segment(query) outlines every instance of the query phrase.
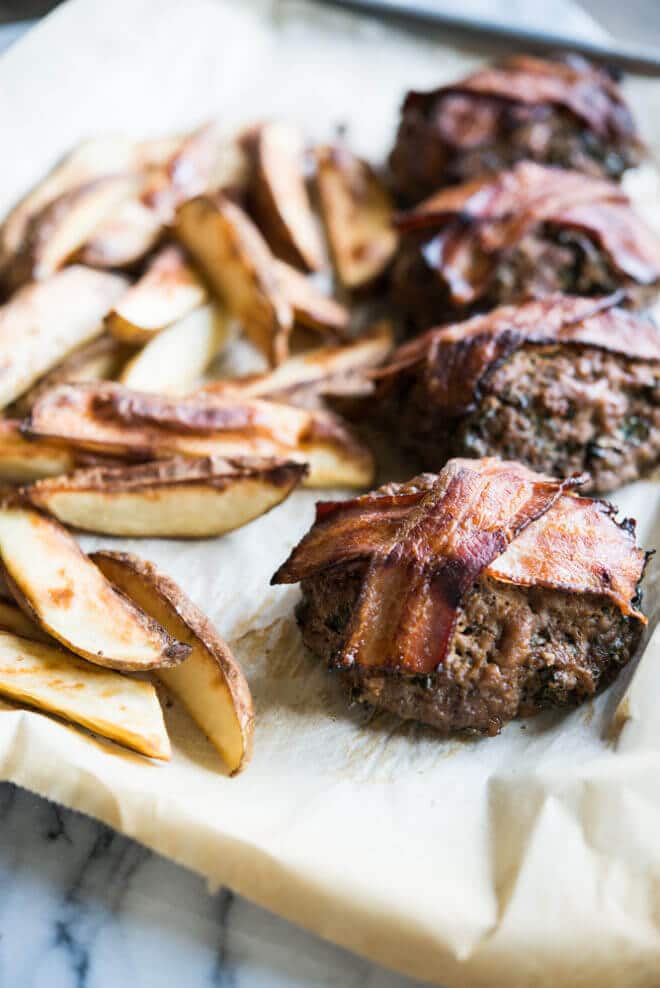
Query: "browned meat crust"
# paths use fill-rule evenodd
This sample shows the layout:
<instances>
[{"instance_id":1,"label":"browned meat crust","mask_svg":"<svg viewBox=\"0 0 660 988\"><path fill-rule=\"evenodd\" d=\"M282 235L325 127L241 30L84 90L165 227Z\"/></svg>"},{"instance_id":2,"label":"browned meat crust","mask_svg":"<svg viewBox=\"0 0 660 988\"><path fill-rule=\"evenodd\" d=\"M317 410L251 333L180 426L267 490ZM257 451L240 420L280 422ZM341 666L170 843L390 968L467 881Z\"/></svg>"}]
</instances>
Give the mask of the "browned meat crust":
<instances>
[{"instance_id":1,"label":"browned meat crust","mask_svg":"<svg viewBox=\"0 0 660 988\"><path fill-rule=\"evenodd\" d=\"M561 329L555 337L539 304L497 310L471 322L427 334L394 353L390 366L383 371L379 415L426 469L439 469L450 456L500 456L521 461L531 467L563 478L585 470L591 475L585 490L607 491L645 475L660 462L660 334L647 322L613 307L572 323L570 339ZM555 318L562 304L568 321L576 301L584 308L585 300L547 300ZM514 343L511 328L517 318L518 341ZM531 321L522 329L527 311ZM594 334L595 326L602 332L599 340Z\"/></svg>"},{"instance_id":2,"label":"browned meat crust","mask_svg":"<svg viewBox=\"0 0 660 988\"><path fill-rule=\"evenodd\" d=\"M633 654L645 619L637 609L645 556L635 545L633 522L617 523L609 505L573 494L569 488L514 463L487 459L479 461L451 460L439 475L422 475L406 485L392 485L348 502L319 503L315 524L273 578L273 582L301 582L303 597L297 613L306 644L342 675L355 698L434 726L445 733L468 730L495 734L504 721L551 706L578 703L609 681Z\"/></svg>"},{"instance_id":3,"label":"browned meat crust","mask_svg":"<svg viewBox=\"0 0 660 988\"><path fill-rule=\"evenodd\" d=\"M654 299L660 287L660 240L635 213L617 185L576 173L524 162L507 172L442 191L411 211L396 216L401 238L392 276L392 300L409 321L411 328L422 329L481 311L501 303L541 297L555 291L593 296L623 289L631 307L640 307Z\"/></svg>"},{"instance_id":4,"label":"browned meat crust","mask_svg":"<svg viewBox=\"0 0 660 988\"><path fill-rule=\"evenodd\" d=\"M613 77L581 60L569 64L513 55L492 67L485 68L456 83L430 92L409 92L403 104L397 139L389 160L393 186L402 201L413 204L443 186L483 176L512 166L521 159L573 169L592 175L619 178L626 169L639 163L643 150L630 112Z\"/></svg>"},{"instance_id":5,"label":"browned meat crust","mask_svg":"<svg viewBox=\"0 0 660 988\"><path fill-rule=\"evenodd\" d=\"M429 725L446 735L456 732L496 734L504 723L516 717L530 716L546 708L576 706L610 683L635 652L642 625L623 614L603 596L514 586L483 576L467 595L460 610L445 664L432 675L411 677L402 672L353 668L340 673L353 699ZM306 646L331 666L342 644L362 583L364 564L329 569L302 581L303 598L296 612Z\"/></svg>"}]
</instances>

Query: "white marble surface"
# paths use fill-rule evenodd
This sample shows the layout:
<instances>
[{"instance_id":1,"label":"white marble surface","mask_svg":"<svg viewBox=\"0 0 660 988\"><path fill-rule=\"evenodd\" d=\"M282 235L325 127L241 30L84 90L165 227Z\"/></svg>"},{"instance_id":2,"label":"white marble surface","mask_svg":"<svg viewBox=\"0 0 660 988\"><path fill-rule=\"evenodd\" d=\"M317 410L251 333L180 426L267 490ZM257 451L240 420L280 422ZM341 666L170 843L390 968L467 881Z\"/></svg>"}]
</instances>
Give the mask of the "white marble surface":
<instances>
[{"instance_id":1,"label":"white marble surface","mask_svg":"<svg viewBox=\"0 0 660 988\"><path fill-rule=\"evenodd\" d=\"M422 984L395 975L308 934L225 890L209 896L201 879L92 820L64 810L11 785L0 784L0 987L11 988L210 988L413 988Z\"/></svg>"}]
</instances>

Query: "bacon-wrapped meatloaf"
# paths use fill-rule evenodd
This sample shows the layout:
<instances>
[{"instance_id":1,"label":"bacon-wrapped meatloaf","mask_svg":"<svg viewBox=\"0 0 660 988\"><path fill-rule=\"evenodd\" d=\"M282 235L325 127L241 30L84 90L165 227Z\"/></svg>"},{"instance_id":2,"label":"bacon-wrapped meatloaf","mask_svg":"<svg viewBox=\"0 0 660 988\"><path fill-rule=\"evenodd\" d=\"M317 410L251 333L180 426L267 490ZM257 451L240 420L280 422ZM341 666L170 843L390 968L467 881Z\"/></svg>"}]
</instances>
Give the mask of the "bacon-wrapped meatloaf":
<instances>
[{"instance_id":1,"label":"bacon-wrapped meatloaf","mask_svg":"<svg viewBox=\"0 0 660 988\"><path fill-rule=\"evenodd\" d=\"M296 614L307 646L342 675L354 698L438 728L443 733L466 731L496 734L504 722L551 707L579 704L613 679L634 653L645 619L638 608L645 553L636 547L633 522L617 523L610 505L574 494L575 481L560 481L532 472L520 464L490 459L450 461L439 475L423 475L405 485L392 485L351 501L318 503L315 524L273 578L273 583L302 583L303 598Z\"/></svg>"},{"instance_id":2,"label":"bacon-wrapped meatloaf","mask_svg":"<svg viewBox=\"0 0 660 988\"><path fill-rule=\"evenodd\" d=\"M575 58L569 63L515 54L460 81L429 92L409 92L403 105L397 139L389 161L394 188L402 200L413 204L441 187L505 169L523 159L557 165L597 176L619 177L626 169L639 163L643 149L631 113L612 74Z\"/></svg>"},{"instance_id":3,"label":"bacon-wrapped meatloaf","mask_svg":"<svg viewBox=\"0 0 660 988\"><path fill-rule=\"evenodd\" d=\"M531 467L563 478L582 471L590 472L589 490L609 490L642 476L660 463L660 333L651 321L615 306L616 298L590 299L558 295L517 306L504 306L461 323L432 330L398 348L378 374L379 401L369 405L377 409L378 421L397 435L402 446L414 454L424 468L438 470L450 456L500 456L519 460Z\"/></svg>"},{"instance_id":4,"label":"bacon-wrapped meatloaf","mask_svg":"<svg viewBox=\"0 0 660 988\"><path fill-rule=\"evenodd\" d=\"M641 307L654 299L660 289L660 239L634 211L620 187L611 182L560 169L524 162L507 172L442 191L410 211L396 217L401 237L392 277L393 300L416 329L423 329L507 302L540 297L556 291L586 295L625 290L630 306Z\"/></svg>"}]
</instances>

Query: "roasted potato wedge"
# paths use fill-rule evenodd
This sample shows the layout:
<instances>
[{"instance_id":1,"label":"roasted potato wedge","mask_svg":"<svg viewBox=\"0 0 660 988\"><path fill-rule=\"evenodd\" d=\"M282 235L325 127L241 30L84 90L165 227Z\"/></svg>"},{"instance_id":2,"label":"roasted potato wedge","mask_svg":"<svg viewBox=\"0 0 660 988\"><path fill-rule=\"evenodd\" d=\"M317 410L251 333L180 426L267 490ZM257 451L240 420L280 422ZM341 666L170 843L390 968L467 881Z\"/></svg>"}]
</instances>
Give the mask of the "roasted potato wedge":
<instances>
[{"instance_id":1,"label":"roasted potato wedge","mask_svg":"<svg viewBox=\"0 0 660 988\"><path fill-rule=\"evenodd\" d=\"M13 290L30 281L39 281L49 277L61 268L71 256L75 254L103 219L109 215L141 185L143 179L133 174L103 176L65 192L46 206L29 221L20 247L4 269L3 280L6 286Z\"/></svg>"},{"instance_id":2,"label":"roasted potato wedge","mask_svg":"<svg viewBox=\"0 0 660 988\"><path fill-rule=\"evenodd\" d=\"M223 195L199 196L183 204L177 212L174 232L199 264L211 287L234 316L240 321L247 336L274 366L287 356L289 335L293 325L293 311L281 288L275 265L275 259L258 229L242 209Z\"/></svg>"},{"instance_id":3,"label":"roasted potato wedge","mask_svg":"<svg viewBox=\"0 0 660 988\"><path fill-rule=\"evenodd\" d=\"M126 280L120 276L76 266L72 266L54 275L46 281L26 286L18 291L0 310L0 351L3 355L3 371L0 382L0 407L6 406L33 385L36 381L78 347L101 334L103 317L126 287Z\"/></svg>"},{"instance_id":4,"label":"roasted potato wedge","mask_svg":"<svg viewBox=\"0 0 660 988\"><path fill-rule=\"evenodd\" d=\"M76 188L101 177L137 171L161 163L169 157L180 143L180 139L162 139L137 143L121 136L113 135L84 141L65 158L11 210L0 228L0 271L6 266L19 249L25 238L27 228L31 220L54 200Z\"/></svg>"},{"instance_id":5,"label":"roasted potato wedge","mask_svg":"<svg viewBox=\"0 0 660 988\"><path fill-rule=\"evenodd\" d=\"M20 703L26 703L38 709L61 717L150 757L166 760L170 758L171 749L156 691L151 683L92 666L58 646L0 630L0 694Z\"/></svg>"},{"instance_id":6,"label":"roasted potato wedge","mask_svg":"<svg viewBox=\"0 0 660 988\"><path fill-rule=\"evenodd\" d=\"M11 604L13 606L15 606L14 598L9 586L5 568L0 557L0 599Z\"/></svg>"},{"instance_id":7,"label":"roasted potato wedge","mask_svg":"<svg viewBox=\"0 0 660 988\"><path fill-rule=\"evenodd\" d=\"M163 329L181 319L195 309L203 305L207 298L206 288L188 262L182 250L176 246L171 245L162 249L155 257L142 277L125 292L105 318L106 327L114 337L122 342L135 345L146 343Z\"/></svg>"},{"instance_id":8,"label":"roasted potato wedge","mask_svg":"<svg viewBox=\"0 0 660 988\"><path fill-rule=\"evenodd\" d=\"M77 254L77 260L82 264L101 269L131 269L140 261L157 245L164 233L164 229L162 221L156 212L137 197L128 199L120 204L112 216L99 225Z\"/></svg>"},{"instance_id":9,"label":"roasted potato wedge","mask_svg":"<svg viewBox=\"0 0 660 988\"><path fill-rule=\"evenodd\" d=\"M302 400L306 405L310 394L321 396L325 394L345 393L346 384L367 369L378 366L384 361L394 346L393 330L389 321L383 320L373 326L366 334L354 341L340 346L324 346L290 358L278 367L266 373L231 379L213 381L201 388L198 393L228 397L261 398L298 403Z\"/></svg>"},{"instance_id":10,"label":"roasted potato wedge","mask_svg":"<svg viewBox=\"0 0 660 988\"><path fill-rule=\"evenodd\" d=\"M36 641L44 642L51 645L55 644L52 638L43 631L38 625L25 615L23 611L11 601L0 599L0 631L7 632Z\"/></svg>"},{"instance_id":11,"label":"roasted potato wedge","mask_svg":"<svg viewBox=\"0 0 660 988\"><path fill-rule=\"evenodd\" d=\"M0 509L0 551L10 591L19 605L40 627L75 653L98 665L125 670L143 670L180 661L188 655L188 647L173 639L163 628L115 591L82 551L73 537L57 522L30 508L7 504Z\"/></svg>"},{"instance_id":12,"label":"roasted potato wedge","mask_svg":"<svg viewBox=\"0 0 660 988\"><path fill-rule=\"evenodd\" d=\"M40 479L69 473L79 467L118 465L119 461L115 458L89 453L82 449L66 447L63 443L25 437L21 420L1 419L0 424L0 485L28 484Z\"/></svg>"},{"instance_id":13,"label":"roasted potato wedge","mask_svg":"<svg viewBox=\"0 0 660 988\"><path fill-rule=\"evenodd\" d=\"M177 638L190 646L192 651L187 661L175 669L159 670L158 675L173 695L179 699L222 757L233 776L245 767L251 755L254 721L253 703L248 684L238 663L209 620L187 597L175 582L157 570L153 564L127 553L101 551L93 554L93 560L109 580Z\"/></svg>"},{"instance_id":14,"label":"roasted potato wedge","mask_svg":"<svg viewBox=\"0 0 660 988\"><path fill-rule=\"evenodd\" d=\"M139 194L122 204L115 215L99 227L82 249L79 258L83 263L99 267L132 267L156 245L164 233L166 225L172 222L175 208L182 202L207 189L227 188L233 195L248 182L246 156L236 142L222 139L215 125L209 123L181 139L168 158L151 172Z\"/></svg>"},{"instance_id":15,"label":"roasted potato wedge","mask_svg":"<svg viewBox=\"0 0 660 988\"><path fill-rule=\"evenodd\" d=\"M79 448L143 460L168 458L174 455L240 457L274 457L308 463L310 468L305 486L319 487L334 486L364 487L372 482L374 467L372 454L338 418L326 412L299 408L255 399L228 400L211 396L172 398L129 390L109 382L59 387L45 395L33 408L25 429L28 434L61 441Z\"/></svg>"},{"instance_id":16,"label":"roasted potato wedge","mask_svg":"<svg viewBox=\"0 0 660 988\"><path fill-rule=\"evenodd\" d=\"M0 420L0 484L15 484L28 483L41 478L69 472L76 468L76 459L73 453L64 446L44 440L29 440L22 434L20 422L15 420Z\"/></svg>"},{"instance_id":17,"label":"roasted potato wedge","mask_svg":"<svg viewBox=\"0 0 660 988\"><path fill-rule=\"evenodd\" d=\"M281 261L275 260L275 267L281 290L293 310L295 321L300 325L336 339L345 337L350 319L350 314L347 308L321 291L309 278L293 267Z\"/></svg>"},{"instance_id":18,"label":"roasted potato wedge","mask_svg":"<svg viewBox=\"0 0 660 988\"><path fill-rule=\"evenodd\" d=\"M316 149L317 172L316 181L321 212L335 272L342 286L351 292L367 287L381 276L392 260L397 246L397 236L391 224L393 206L387 191L371 168L345 148L340 146L325 146Z\"/></svg>"},{"instance_id":19,"label":"roasted potato wedge","mask_svg":"<svg viewBox=\"0 0 660 988\"><path fill-rule=\"evenodd\" d=\"M79 347L73 351L18 398L7 411L8 414L24 417L38 398L47 391L60 384L116 378L135 350L131 347L121 343L109 334L105 333L96 339Z\"/></svg>"},{"instance_id":20,"label":"roasted potato wedge","mask_svg":"<svg viewBox=\"0 0 660 988\"><path fill-rule=\"evenodd\" d=\"M142 201L153 209L160 217L163 222L172 222L177 205L211 188L216 177L216 168L222 155L222 150L225 143L216 124L209 121L185 136L168 160L160 170L154 170L147 185L142 194Z\"/></svg>"},{"instance_id":21,"label":"roasted potato wedge","mask_svg":"<svg viewBox=\"0 0 660 988\"><path fill-rule=\"evenodd\" d=\"M207 368L225 347L231 336L231 323L225 311L219 305L213 304L196 309L157 335L127 363L119 379L125 386L138 390L168 394L186 394L196 385Z\"/></svg>"},{"instance_id":22,"label":"roasted potato wedge","mask_svg":"<svg viewBox=\"0 0 660 988\"><path fill-rule=\"evenodd\" d=\"M257 127L251 139L247 143L253 158L253 168L249 197L252 213L275 255L293 266L309 271L319 270L324 265L324 249L305 185L304 162L304 147L301 134L294 126L274 120Z\"/></svg>"},{"instance_id":23,"label":"roasted potato wedge","mask_svg":"<svg viewBox=\"0 0 660 988\"><path fill-rule=\"evenodd\" d=\"M128 537L199 538L217 536L245 525L282 502L306 475L305 464L272 460L227 460L216 457L191 458L178 457L170 460L124 466L89 468L33 485L24 491L26 498L37 507L46 511L68 526L94 533Z\"/></svg>"}]
</instances>

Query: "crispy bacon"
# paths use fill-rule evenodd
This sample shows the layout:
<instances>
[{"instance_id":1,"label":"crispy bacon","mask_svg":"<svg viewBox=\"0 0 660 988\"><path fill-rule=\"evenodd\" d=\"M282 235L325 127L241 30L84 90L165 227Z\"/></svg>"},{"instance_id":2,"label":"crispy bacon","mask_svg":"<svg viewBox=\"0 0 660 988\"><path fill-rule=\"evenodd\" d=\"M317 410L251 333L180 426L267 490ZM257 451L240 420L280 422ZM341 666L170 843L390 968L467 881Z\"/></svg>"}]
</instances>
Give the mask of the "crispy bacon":
<instances>
[{"instance_id":1,"label":"crispy bacon","mask_svg":"<svg viewBox=\"0 0 660 988\"><path fill-rule=\"evenodd\" d=\"M557 225L584 231L591 237L621 272L640 284L651 284L658 279L660 268L660 240L650 228L643 224L625 203L608 202L603 204L579 205L572 206L554 218Z\"/></svg>"},{"instance_id":2,"label":"crispy bacon","mask_svg":"<svg viewBox=\"0 0 660 988\"><path fill-rule=\"evenodd\" d=\"M660 278L660 239L632 210L628 199L617 185L606 180L593 178L575 171L522 162L510 170L441 191L410 211L396 215L395 224L402 233L421 233L426 240L422 249L428 266L436 269L448 286L455 301L466 304L476 301L485 291L502 252L512 249L532 230L545 224L562 229L578 229L593 239L615 269L639 284L651 284Z\"/></svg>"},{"instance_id":3,"label":"crispy bacon","mask_svg":"<svg viewBox=\"0 0 660 988\"><path fill-rule=\"evenodd\" d=\"M462 598L482 573L521 586L536 585L607 596L625 614L644 622L645 618L635 607L636 589L644 568L645 554L635 547L633 523L617 524L612 509L601 502L576 496L572 491L584 478L561 481L535 473L520 464L490 458L481 460L451 460L436 478L424 477L418 487L403 487L400 494L378 492L346 502L319 505L316 523L273 578L272 583L293 583L326 569L359 560L365 563L365 577L342 650L335 660L337 667L363 666L402 670L411 674L429 674L439 667L446 657Z\"/></svg>"},{"instance_id":4,"label":"crispy bacon","mask_svg":"<svg viewBox=\"0 0 660 988\"><path fill-rule=\"evenodd\" d=\"M523 161L509 170L444 189L425 200L413 209L395 216L395 225L404 232L433 228L441 222L454 218L475 226L486 247L495 250L511 244L514 234L521 235L533 223L548 219L568 208L606 202L628 204L628 199L618 184L604 179L594 178L572 170L540 165L530 161Z\"/></svg>"},{"instance_id":5,"label":"crispy bacon","mask_svg":"<svg viewBox=\"0 0 660 988\"><path fill-rule=\"evenodd\" d=\"M384 382L412 368L421 369L436 405L445 409L448 417L461 415L473 408L478 400L481 382L491 367L526 344L540 345L558 343L569 346L589 346L645 361L660 361L660 333L652 322L617 306L620 296L593 299L561 295L553 295L520 305L501 306L486 314L455 324L431 330L398 348L384 367L371 373Z\"/></svg>"},{"instance_id":6,"label":"crispy bacon","mask_svg":"<svg viewBox=\"0 0 660 988\"><path fill-rule=\"evenodd\" d=\"M360 559L368 559L374 552L379 553L395 538L402 523L409 517L411 509L417 507L424 496L424 491L411 494L387 496L369 495L343 502L318 502L315 524L272 578L272 584L297 582L329 566L339 565Z\"/></svg>"},{"instance_id":7,"label":"crispy bacon","mask_svg":"<svg viewBox=\"0 0 660 988\"><path fill-rule=\"evenodd\" d=\"M636 139L634 122L617 84L605 73L589 65L576 65L550 61L523 55L513 55L492 66L483 68L462 80L428 93L411 92L407 97L405 107L412 105L423 108L434 104L440 96L451 94L465 94L485 96L506 102L534 106L550 105L564 108L582 121L591 130L600 136L618 139Z\"/></svg>"},{"instance_id":8,"label":"crispy bacon","mask_svg":"<svg viewBox=\"0 0 660 988\"><path fill-rule=\"evenodd\" d=\"M584 497L564 496L559 499L547 513L533 523L512 542L504 553L492 562L484 572L499 580L522 586L536 586L585 593L606 594L624 615L645 619L634 607L635 592L645 564L645 553L635 546L634 527L629 524L617 524L613 507L605 502Z\"/></svg>"}]
</instances>

